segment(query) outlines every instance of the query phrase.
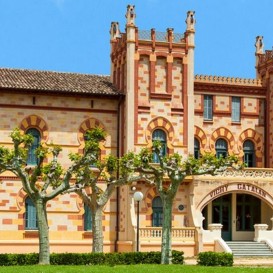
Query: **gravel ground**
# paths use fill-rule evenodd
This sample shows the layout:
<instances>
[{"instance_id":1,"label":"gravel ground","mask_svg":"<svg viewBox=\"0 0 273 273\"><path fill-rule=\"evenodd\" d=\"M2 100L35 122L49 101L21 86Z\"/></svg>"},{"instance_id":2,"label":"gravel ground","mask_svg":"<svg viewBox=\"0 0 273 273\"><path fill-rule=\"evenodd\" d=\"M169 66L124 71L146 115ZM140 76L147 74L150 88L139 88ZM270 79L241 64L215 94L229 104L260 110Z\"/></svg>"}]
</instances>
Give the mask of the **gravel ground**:
<instances>
[{"instance_id":1,"label":"gravel ground","mask_svg":"<svg viewBox=\"0 0 273 273\"><path fill-rule=\"evenodd\" d=\"M271 258L265 258L255 257L247 258L242 257L238 258L234 258L234 266L252 266L263 267L263 266L267 267L272 266L273 268L273 257ZM197 263L196 258L185 258L185 265L196 265Z\"/></svg>"}]
</instances>

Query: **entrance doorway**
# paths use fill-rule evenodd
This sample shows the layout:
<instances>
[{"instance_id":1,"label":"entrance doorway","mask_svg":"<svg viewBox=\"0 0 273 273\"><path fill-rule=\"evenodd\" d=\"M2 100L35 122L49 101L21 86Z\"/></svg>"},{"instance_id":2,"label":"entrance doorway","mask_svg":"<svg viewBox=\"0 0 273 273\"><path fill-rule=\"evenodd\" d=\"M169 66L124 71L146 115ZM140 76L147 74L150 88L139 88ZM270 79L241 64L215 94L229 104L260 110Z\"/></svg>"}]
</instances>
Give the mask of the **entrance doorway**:
<instances>
[{"instance_id":1,"label":"entrance doorway","mask_svg":"<svg viewBox=\"0 0 273 273\"><path fill-rule=\"evenodd\" d=\"M254 225L258 223L261 223L261 200L253 196L245 194L237 194L236 197L236 231L254 231Z\"/></svg>"},{"instance_id":2,"label":"entrance doorway","mask_svg":"<svg viewBox=\"0 0 273 273\"><path fill-rule=\"evenodd\" d=\"M238 240L253 240L254 234L254 225L261 223L261 200L254 196L248 194L230 193L217 198L210 203L203 209L202 213L205 219L203 222L203 228L208 230L208 225L212 223L219 223L223 225L222 230L222 237L225 241Z\"/></svg>"},{"instance_id":3,"label":"entrance doorway","mask_svg":"<svg viewBox=\"0 0 273 273\"><path fill-rule=\"evenodd\" d=\"M215 223L220 223L223 225L222 230L222 238L226 241L230 241L231 239L231 193L227 195L223 196L216 199L212 202L212 222Z\"/></svg>"}]
</instances>

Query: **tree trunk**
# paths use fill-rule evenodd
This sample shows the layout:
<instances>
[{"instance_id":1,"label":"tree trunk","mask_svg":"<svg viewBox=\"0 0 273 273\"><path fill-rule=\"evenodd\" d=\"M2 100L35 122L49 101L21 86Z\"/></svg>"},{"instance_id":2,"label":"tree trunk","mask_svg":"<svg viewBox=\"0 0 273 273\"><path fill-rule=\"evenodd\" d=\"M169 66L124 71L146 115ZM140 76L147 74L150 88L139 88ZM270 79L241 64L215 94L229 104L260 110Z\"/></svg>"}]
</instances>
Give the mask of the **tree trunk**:
<instances>
[{"instance_id":1,"label":"tree trunk","mask_svg":"<svg viewBox=\"0 0 273 273\"><path fill-rule=\"evenodd\" d=\"M92 252L97 252L95 253L103 252L103 235L102 216L102 206L96 206L96 208L92 209L92 225L93 241Z\"/></svg>"},{"instance_id":2,"label":"tree trunk","mask_svg":"<svg viewBox=\"0 0 273 273\"><path fill-rule=\"evenodd\" d=\"M171 264L171 254L172 236L171 231L172 233L172 212L173 198L167 197L163 198L162 197L163 205L163 215L162 238L161 258L161 264Z\"/></svg>"},{"instance_id":3,"label":"tree trunk","mask_svg":"<svg viewBox=\"0 0 273 273\"><path fill-rule=\"evenodd\" d=\"M46 207L46 203L40 198L36 200L37 220L39 235L39 264L50 264L50 257L49 238L49 233L47 219Z\"/></svg>"}]
</instances>

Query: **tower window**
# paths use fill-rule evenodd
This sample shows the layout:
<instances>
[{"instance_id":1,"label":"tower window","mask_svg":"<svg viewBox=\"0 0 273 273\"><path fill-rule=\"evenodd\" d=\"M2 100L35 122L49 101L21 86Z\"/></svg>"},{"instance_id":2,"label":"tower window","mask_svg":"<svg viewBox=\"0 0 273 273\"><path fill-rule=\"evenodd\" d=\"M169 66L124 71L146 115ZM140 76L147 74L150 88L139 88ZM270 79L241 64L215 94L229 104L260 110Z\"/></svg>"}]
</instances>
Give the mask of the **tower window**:
<instances>
[{"instance_id":1,"label":"tower window","mask_svg":"<svg viewBox=\"0 0 273 273\"><path fill-rule=\"evenodd\" d=\"M167 153L167 141L166 134L163 130L159 129L155 129L152 135L152 141L160 141L162 145L161 147L160 154L161 156L165 156ZM157 154L155 152L153 155L153 162L155 163L159 163L159 158Z\"/></svg>"}]
</instances>

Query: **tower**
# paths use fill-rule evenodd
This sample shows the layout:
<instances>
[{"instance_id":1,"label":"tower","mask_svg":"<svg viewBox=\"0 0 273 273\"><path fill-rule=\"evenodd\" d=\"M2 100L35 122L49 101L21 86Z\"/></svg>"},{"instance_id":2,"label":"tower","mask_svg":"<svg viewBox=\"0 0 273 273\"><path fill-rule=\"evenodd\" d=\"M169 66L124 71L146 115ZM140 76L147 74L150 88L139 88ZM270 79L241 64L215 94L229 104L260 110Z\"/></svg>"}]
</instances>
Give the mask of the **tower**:
<instances>
[{"instance_id":1,"label":"tower","mask_svg":"<svg viewBox=\"0 0 273 273\"><path fill-rule=\"evenodd\" d=\"M118 89L122 90L125 96L121 123L122 131L123 153L130 151L139 152L143 147L152 147L152 140L160 138L164 143L165 147L164 151L169 154L178 153L185 156L194 153L194 52L195 20L193 11L188 11L186 19L186 27L184 33L176 33L173 28L167 28L165 32L160 32L153 28L149 30L139 30L135 23L136 15L134 6L127 5L125 33L119 31L119 23L113 22L110 29L111 45L111 79ZM135 220L134 205L130 187L123 187L121 191L120 206L124 208L120 214L120 221L119 244L120 249L129 249L131 245L127 242L134 242L135 232ZM151 214L141 221L151 226ZM140 181L134 188L144 190L145 186ZM151 198L157 193L152 191Z\"/></svg>"}]
</instances>

